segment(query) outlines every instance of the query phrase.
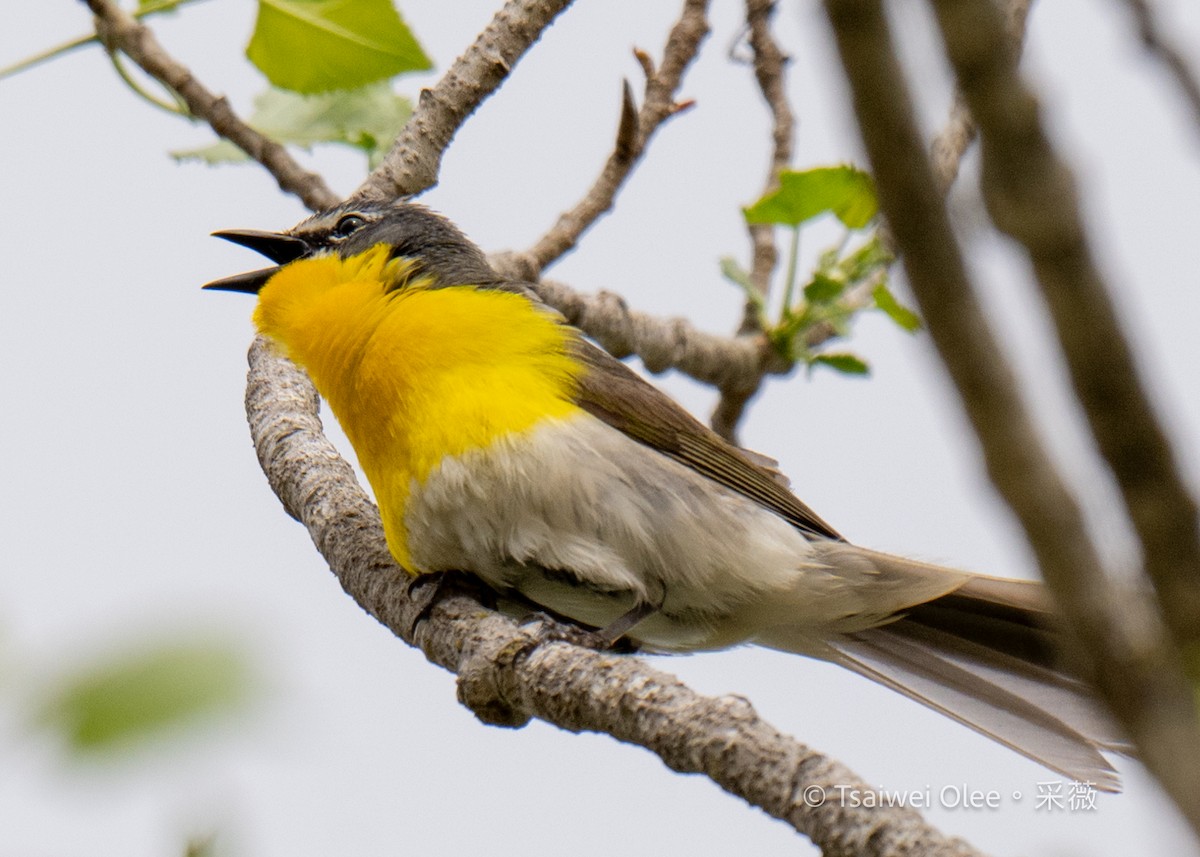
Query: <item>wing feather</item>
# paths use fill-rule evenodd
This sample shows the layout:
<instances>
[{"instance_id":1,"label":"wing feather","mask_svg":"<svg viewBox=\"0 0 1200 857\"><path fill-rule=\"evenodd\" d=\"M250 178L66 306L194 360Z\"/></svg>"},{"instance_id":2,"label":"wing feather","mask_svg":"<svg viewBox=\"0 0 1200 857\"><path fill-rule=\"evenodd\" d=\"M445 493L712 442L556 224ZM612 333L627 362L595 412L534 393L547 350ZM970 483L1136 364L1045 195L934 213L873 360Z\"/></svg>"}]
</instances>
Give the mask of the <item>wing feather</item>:
<instances>
[{"instance_id":1,"label":"wing feather","mask_svg":"<svg viewBox=\"0 0 1200 857\"><path fill-rule=\"evenodd\" d=\"M777 471L760 463L757 456L743 452L697 421L683 408L616 359L580 336L576 346L576 357L587 367L579 380L576 403L589 413L637 441L657 450L735 492L780 515L808 537L841 540L841 536L812 510L791 493Z\"/></svg>"}]
</instances>

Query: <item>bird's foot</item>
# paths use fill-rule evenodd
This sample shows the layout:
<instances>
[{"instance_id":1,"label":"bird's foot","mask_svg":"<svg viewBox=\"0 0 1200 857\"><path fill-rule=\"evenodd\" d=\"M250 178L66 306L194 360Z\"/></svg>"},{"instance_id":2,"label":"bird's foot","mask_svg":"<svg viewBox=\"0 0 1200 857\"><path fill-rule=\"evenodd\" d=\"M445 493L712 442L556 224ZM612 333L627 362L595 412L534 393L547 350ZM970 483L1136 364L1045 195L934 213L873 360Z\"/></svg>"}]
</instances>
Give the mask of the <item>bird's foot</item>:
<instances>
[{"instance_id":1,"label":"bird's foot","mask_svg":"<svg viewBox=\"0 0 1200 857\"><path fill-rule=\"evenodd\" d=\"M454 596L465 596L478 601L490 608L495 608L495 593L474 576L465 572L457 571L444 571L414 576L409 583L406 593L415 606L413 617L407 628L407 637L411 639L415 637L415 632L418 625L429 618L434 608L443 601Z\"/></svg>"},{"instance_id":2,"label":"bird's foot","mask_svg":"<svg viewBox=\"0 0 1200 857\"><path fill-rule=\"evenodd\" d=\"M597 651L625 654L636 652L638 645L624 636L625 629L616 629L612 626L602 629L597 629L575 623L540 610L530 613L518 622L523 627L536 625L535 634L538 643L551 642L564 642Z\"/></svg>"}]
</instances>

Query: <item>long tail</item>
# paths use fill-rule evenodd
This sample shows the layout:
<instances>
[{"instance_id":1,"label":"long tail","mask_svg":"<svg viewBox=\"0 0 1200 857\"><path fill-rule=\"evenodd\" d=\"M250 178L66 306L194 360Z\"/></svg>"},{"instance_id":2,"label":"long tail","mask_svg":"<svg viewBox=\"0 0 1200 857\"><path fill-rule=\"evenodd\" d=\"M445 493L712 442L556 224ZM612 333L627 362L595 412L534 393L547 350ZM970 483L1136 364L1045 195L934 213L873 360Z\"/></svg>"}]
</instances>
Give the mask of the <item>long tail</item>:
<instances>
[{"instance_id":1,"label":"long tail","mask_svg":"<svg viewBox=\"0 0 1200 857\"><path fill-rule=\"evenodd\" d=\"M1131 752L1086 686L1063 669L1054 618L1040 583L971 576L953 591L904 609L892 622L825 640L821 652L814 652L811 639L786 626L763 631L754 642L768 647L823 657L890 688L945 715L1063 775L1105 791L1120 791L1119 777L1100 751ZM926 575L944 570L884 555L870 554L885 575Z\"/></svg>"}]
</instances>

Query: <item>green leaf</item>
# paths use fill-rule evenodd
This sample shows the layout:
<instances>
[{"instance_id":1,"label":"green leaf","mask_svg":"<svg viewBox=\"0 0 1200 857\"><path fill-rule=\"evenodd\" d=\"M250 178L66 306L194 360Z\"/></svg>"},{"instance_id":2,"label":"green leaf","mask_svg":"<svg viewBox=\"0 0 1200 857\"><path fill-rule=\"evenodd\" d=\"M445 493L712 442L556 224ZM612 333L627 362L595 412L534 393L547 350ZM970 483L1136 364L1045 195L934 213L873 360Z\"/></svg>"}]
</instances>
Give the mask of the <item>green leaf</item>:
<instances>
[{"instance_id":1,"label":"green leaf","mask_svg":"<svg viewBox=\"0 0 1200 857\"><path fill-rule=\"evenodd\" d=\"M226 163L238 163L250 161L249 156L233 143L227 140L222 139L208 146L191 149L170 151L169 155L177 161L198 161L210 166Z\"/></svg>"},{"instance_id":2,"label":"green leaf","mask_svg":"<svg viewBox=\"0 0 1200 857\"><path fill-rule=\"evenodd\" d=\"M409 100L392 92L390 84L383 82L352 90L308 96L271 88L255 99L255 112L247 121L252 127L275 140L307 148L318 143L335 143L353 146L367 153L371 167L386 154L395 138L412 113ZM170 153L178 160L197 160L210 164L240 162L248 159L237 147L227 141L220 141L210 146Z\"/></svg>"},{"instance_id":3,"label":"green leaf","mask_svg":"<svg viewBox=\"0 0 1200 857\"><path fill-rule=\"evenodd\" d=\"M847 353L826 353L816 355L811 358L810 365L825 365L841 373L853 375L869 375L869 365L857 356Z\"/></svg>"},{"instance_id":4,"label":"green leaf","mask_svg":"<svg viewBox=\"0 0 1200 857\"><path fill-rule=\"evenodd\" d=\"M832 212L850 229L860 229L867 225L876 215L878 208L873 182L867 173L849 164L835 167L824 167L801 171L785 171L780 174L780 187L743 210L747 222L751 224L777 224L795 226L827 212Z\"/></svg>"},{"instance_id":5,"label":"green leaf","mask_svg":"<svg viewBox=\"0 0 1200 857\"><path fill-rule=\"evenodd\" d=\"M751 281L749 272L744 269L731 257L725 256L719 260L720 270L723 276L741 290L749 303L760 312L764 309L764 297Z\"/></svg>"},{"instance_id":6,"label":"green leaf","mask_svg":"<svg viewBox=\"0 0 1200 857\"><path fill-rule=\"evenodd\" d=\"M814 304L821 304L828 303L838 298L845 289L845 283L821 273L815 273L810 283L804 287L804 295L806 302Z\"/></svg>"},{"instance_id":7,"label":"green leaf","mask_svg":"<svg viewBox=\"0 0 1200 857\"><path fill-rule=\"evenodd\" d=\"M135 13L139 18L146 15L160 13L173 13L181 6L186 5L195 0L138 0Z\"/></svg>"},{"instance_id":8,"label":"green leaf","mask_svg":"<svg viewBox=\"0 0 1200 857\"><path fill-rule=\"evenodd\" d=\"M824 273L833 270L839 261L840 252L842 248L839 245L828 249L821 253L818 259L817 270Z\"/></svg>"},{"instance_id":9,"label":"green leaf","mask_svg":"<svg viewBox=\"0 0 1200 857\"><path fill-rule=\"evenodd\" d=\"M901 328L911 333L919 330L922 326L922 322L915 312L899 303L893 294L883 283L873 290L872 295L876 306Z\"/></svg>"},{"instance_id":10,"label":"green leaf","mask_svg":"<svg viewBox=\"0 0 1200 857\"><path fill-rule=\"evenodd\" d=\"M191 642L150 650L97 666L71 677L43 709L41 722L59 728L76 750L99 750L127 740L139 738L199 714L231 706L245 695L248 684L245 666L240 656L226 645Z\"/></svg>"},{"instance_id":11,"label":"green leaf","mask_svg":"<svg viewBox=\"0 0 1200 857\"><path fill-rule=\"evenodd\" d=\"M838 263L838 268L850 282L860 282L873 274L876 270L890 266L894 261L894 257L876 232L872 237Z\"/></svg>"},{"instance_id":12,"label":"green leaf","mask_svg":"<svg viewBox=\"0 0 1200 857\"><path fill-rule=\"evenodd\" d=\"M311 94L343 89L353 89L406 72L428 70L432 64L390 0L259 0L258 15L253 35L246 51L247 56L275 86L301 93Z\"/></svg>"}]
</instances>

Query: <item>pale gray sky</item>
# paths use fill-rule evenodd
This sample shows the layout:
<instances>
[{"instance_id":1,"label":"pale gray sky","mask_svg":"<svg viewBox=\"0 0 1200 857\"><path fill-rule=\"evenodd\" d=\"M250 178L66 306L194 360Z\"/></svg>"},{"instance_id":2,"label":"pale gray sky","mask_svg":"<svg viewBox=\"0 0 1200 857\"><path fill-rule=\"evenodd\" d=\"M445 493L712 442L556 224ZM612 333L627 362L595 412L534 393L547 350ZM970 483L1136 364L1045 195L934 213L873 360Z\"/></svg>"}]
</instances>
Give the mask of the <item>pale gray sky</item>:
<instances>
[{"instance_id":1,"label":"pale gray sky","mask_svg":"<svg viewBox=\"0 0 1200 857\"><path fill-rule=\"evenodd\" d=\"M207 237L214 228L284 228L305 214L258 169L175 166L165 151L206 143L209 133L147 108L120 84L95 48L0 83L3 280L0 340L4 385L0 673L25 685L116 646L193 629L228 633L246 644L267 689L251 713L109 768L72 766L50 742L31 741L11 703L16 681L0 687L0 857L146 856L178 853L185 835L216 829L233 855L535 853L566 849L577 855L806 853L792 832L698 778L674 775L649 754L598 736L573 736L538 723L516 732L483 727L455 701L453 679L395 640L344 596L298 525L288 519L258 473L241 408L251 301L198 290L201 283L258 264L250 253ZM1200 422L1196 225L1200 223L1200 136L1110 0L1060 0L1035 6L1027 66L1044 87L1047 116L1085 183L1089 221L1157 397L1196 484ZM1031 575L1031 558L991 490L928 343L873 317L860 323L851 346L875 366L868 382L821 372L770 383L744 423L744 443L779 459L799 495L855 542L994 574ZM745 650L656 661L703 692L744 694L775 726L843 760L867 779L891 790L998 789L1006 798L999 811L932 810L931 820L992 854L1196 854L1162 795L1134 763L1121 761L1127 793L1100 797L1096 812L1035 812L1033 794L1050 773L956 725L837 669L772 652ZM611 215L552 273L582 290L617 289L638 309L687 317L715 332L733 328L741 299L718 275L718 256L747 253L738 208L757 196L766 166L766 117L748 71L725 60L742 4L717 2L708 49L682 89L698 106L665 127ZM587 187L612 143L622 75L639 81L632 45L657 55L678 4L580 0L459 135L426 202L450 216L487 250L528 246ZM1054 443L1087 497L1114 557L1127 547L1108 521L1111 498L1065 408L1022 265L1004 243L981 236L973 193L955 194L982 280ZM778 29L794 59L789 82L799 117L797 166L862 159L816 0L783 0ZM244 109L263 82L239 56L254 16L251 2L220 0L155 23L168 46L208 84ZM401 8L441 70L489 19L496 0L408 0ZM87 30L82 3L29 6L0 30L0 65ZM932 128L946 112L947 90L915 2L894 4ZM1161 0L1172 33L1200 65L1200 5ZM320 153L312 161L341 192L356 186L365 168L356 154ZM713 395L670 376L658 381L703 416ZM819 231L804 241L807 252L822 250ZM401 84L411 93L433 76Z\"/></svg>"}]
</instances>

